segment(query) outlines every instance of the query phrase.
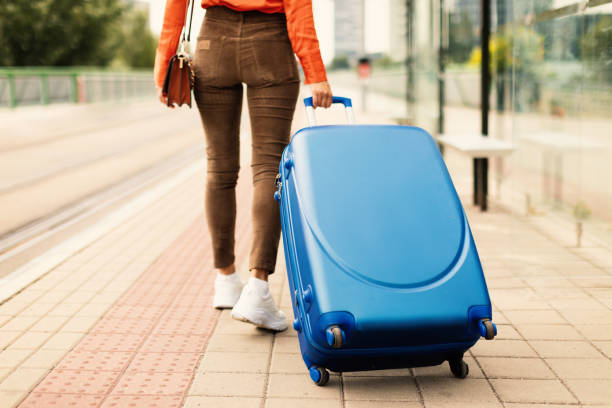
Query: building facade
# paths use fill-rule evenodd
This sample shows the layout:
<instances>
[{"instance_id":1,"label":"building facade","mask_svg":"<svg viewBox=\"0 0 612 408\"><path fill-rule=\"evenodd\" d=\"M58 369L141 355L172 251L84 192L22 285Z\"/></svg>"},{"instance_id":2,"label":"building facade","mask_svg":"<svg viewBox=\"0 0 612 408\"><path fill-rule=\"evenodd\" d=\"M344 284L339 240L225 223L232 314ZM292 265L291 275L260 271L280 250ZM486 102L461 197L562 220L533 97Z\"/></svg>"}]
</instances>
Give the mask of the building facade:
<instances>
[{"instance_id":1,"label":"building facade","mask_svg":"<svg viewBox=\"0 0 612 408\"><path fill-rule=\"evenodd\" d=\"M353 61L364 55L364 39L365 31L364 0L335 0L334 5L334 31L335 57L347 57Z\"/></svg>"}]
</instances>

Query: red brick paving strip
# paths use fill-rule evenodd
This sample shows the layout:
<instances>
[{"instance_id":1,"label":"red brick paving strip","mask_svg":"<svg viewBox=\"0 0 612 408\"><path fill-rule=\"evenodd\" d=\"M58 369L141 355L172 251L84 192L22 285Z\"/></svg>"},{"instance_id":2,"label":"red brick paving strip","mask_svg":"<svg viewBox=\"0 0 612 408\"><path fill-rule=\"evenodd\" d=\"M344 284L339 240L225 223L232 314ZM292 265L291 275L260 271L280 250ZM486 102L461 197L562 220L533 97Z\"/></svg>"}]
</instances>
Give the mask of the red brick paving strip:
<instances>
[{"instance_id":1,"label":"red brick paving strip","mask_svg":"<svg viewBox=\"0 0 612 408\"><path fill-rule=\"evenodd\" d=\"M210 241L205 221L202 216L154 262L81 341L38 385L22 403L20 407L181 407L192 380L197 366L218 319L219 312L212 308L214 274L212 268ZM237 259L245 258L250 235L247 193L251 189L238 187L239 205L237 225Z\"/></svg>"}]
</instances>

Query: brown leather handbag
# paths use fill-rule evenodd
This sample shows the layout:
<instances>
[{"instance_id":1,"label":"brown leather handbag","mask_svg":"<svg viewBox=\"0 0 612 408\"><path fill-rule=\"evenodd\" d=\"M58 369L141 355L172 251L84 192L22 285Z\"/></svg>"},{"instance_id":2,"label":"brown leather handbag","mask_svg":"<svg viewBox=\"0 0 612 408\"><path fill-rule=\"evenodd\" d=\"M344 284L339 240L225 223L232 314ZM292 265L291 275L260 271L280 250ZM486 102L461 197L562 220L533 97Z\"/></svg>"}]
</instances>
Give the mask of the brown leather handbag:
<instances>
[{"instance_id":1,"label":"brown leather handbag","mask_svg":"<svg viewBox=\"0 0 612 408\"><path fill-rule=\"evenodd\" d=\"M191 10L189 20L189 27L187 28L186 20L183 29L182 37L176 54L170 60L168 65L162 90L163 94L167 96L169 106L177 105L179 107L186 103L191 109L191 96L194 80L194 75L191 63L192 58L190 54L188 45L190 40L190 36L193 13L194 1L191 0L189 8Z\"/></svg>"}]
</instances>

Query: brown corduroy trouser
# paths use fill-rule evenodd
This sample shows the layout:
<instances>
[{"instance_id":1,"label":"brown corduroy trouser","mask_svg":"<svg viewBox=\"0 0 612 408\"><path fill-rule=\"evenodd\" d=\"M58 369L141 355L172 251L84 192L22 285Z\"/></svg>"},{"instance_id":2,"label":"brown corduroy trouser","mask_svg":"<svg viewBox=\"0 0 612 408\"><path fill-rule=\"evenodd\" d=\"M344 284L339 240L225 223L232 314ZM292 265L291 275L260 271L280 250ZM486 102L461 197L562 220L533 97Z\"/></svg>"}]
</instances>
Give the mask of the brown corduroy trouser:
<instances>
[{"instance_id":1,"label":"brown corduroy trouser","mask_svg":"<svg viewBox=\"0 0 612 408\"><path fill-rule=\"evenodd\" d=\"M252 210L253 239L250 254L249 267L274 272L280 235L280 218L278 206L273 197L276 176L282 152L290 139L291 124L299 91L300 81L295 57L288 37L285 14L267 14L255 11L239 12L223 7L212 7L207 10L197 43L194 65L195 77L194 93L205 131L207 145L206 214L212 241L215 268L224 268L234 263L236 204L235 188L239 169L239 133L243 94L243 83L247 84L247 95L252 134L252 171L254 188Z\"/></svg>"}]
</instances>

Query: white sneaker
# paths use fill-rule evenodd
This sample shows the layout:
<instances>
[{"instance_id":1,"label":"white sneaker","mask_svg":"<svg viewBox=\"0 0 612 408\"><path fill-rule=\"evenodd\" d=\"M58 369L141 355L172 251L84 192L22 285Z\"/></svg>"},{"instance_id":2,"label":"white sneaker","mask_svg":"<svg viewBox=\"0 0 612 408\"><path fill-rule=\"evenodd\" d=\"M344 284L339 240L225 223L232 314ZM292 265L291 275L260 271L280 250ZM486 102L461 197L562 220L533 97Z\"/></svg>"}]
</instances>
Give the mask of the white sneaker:
<instances>
[{"instance_id":1,"label":"white sneaker","mask_svg":"<svg viewBox=\"0 0 612 408\"><path fill-rule=\"evenodd\" d=\"M234 307L239 298L244 285L237 273L229 275L223 275L218 272L214 284L215 292L213 300L213 307L219 309L230 309Z\"/></svg>"},{"instance_id":2,"label":"white sneaker","mask_svg":"<svg viewBox=\"0 0 612 408\"><path fill-rule=\"evenodd\" d=\"M276 331L284 331L288 327L285 314L277 308L273 298L267 288L262 296L262 290L256 287L252 280L256 278L251 278L245 286L239 299L231 313L232 318L253 324L259 327Z\"/></svg>"}]
</instances>

